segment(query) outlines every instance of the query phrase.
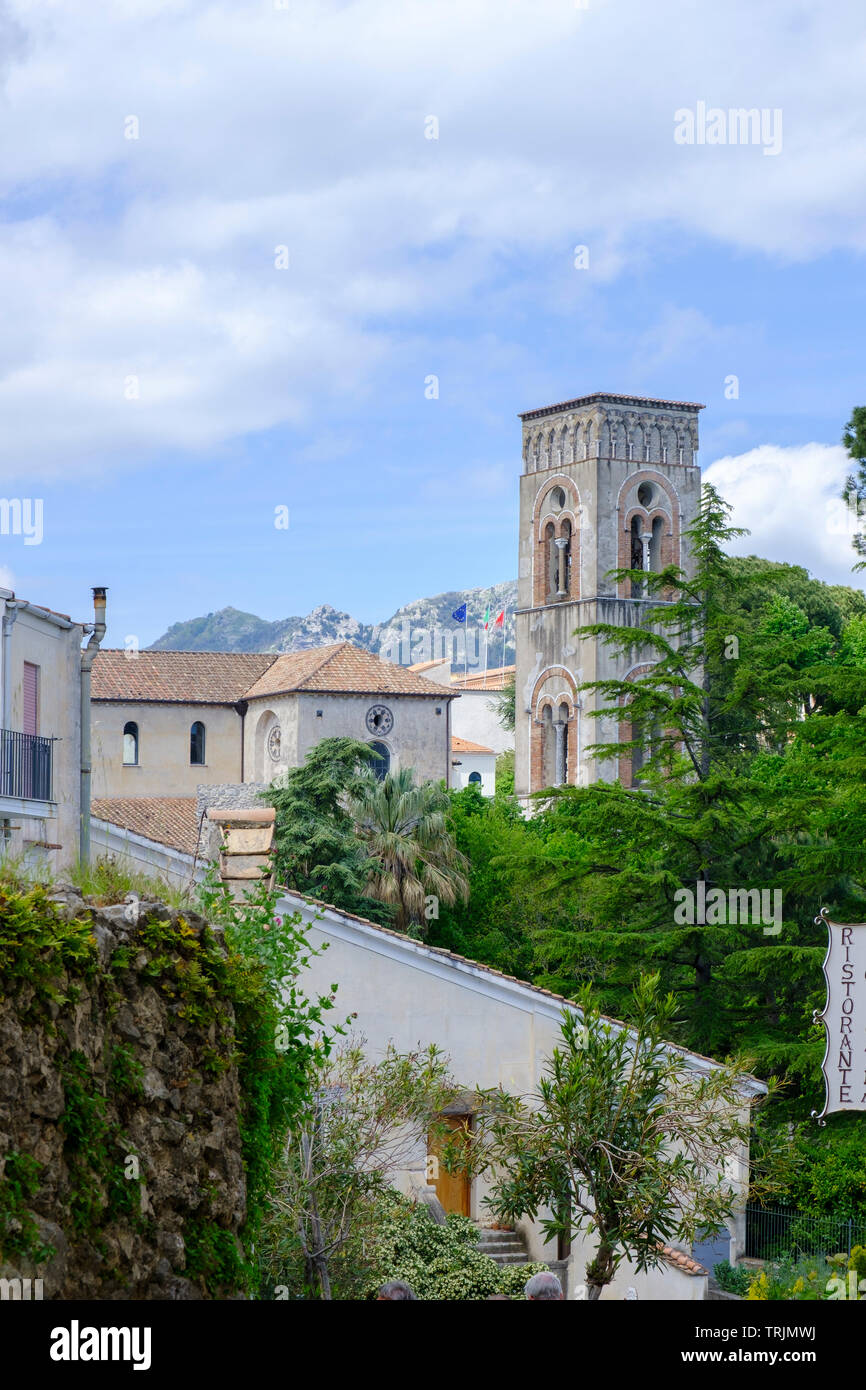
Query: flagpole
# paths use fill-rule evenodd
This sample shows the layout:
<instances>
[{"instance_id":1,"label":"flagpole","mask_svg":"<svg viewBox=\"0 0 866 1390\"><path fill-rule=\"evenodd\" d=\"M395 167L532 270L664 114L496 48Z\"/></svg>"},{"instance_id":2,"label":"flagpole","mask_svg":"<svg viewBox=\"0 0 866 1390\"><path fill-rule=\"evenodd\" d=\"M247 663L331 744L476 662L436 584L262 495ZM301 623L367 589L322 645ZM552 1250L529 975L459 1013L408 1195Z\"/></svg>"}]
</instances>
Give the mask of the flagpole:
<instances>
[{"instance_id":1,"label":"flagpole","mask_svg":"<svg viewBox=\"0 0 866 1390\"><path fill-rule=\"evenodd\" d=\"M502 650L501 671L504 671L505 657L506 633L507 611L507 605L503 611L503 629Z\"/></svg>"},{"instance_id":2,"label":"flagpole","mask_svg":"<svg viewBox=\"0 0 866 1390\"><path fill-rule=\"evenodd\" d=\"M484 676L481 688L486 689L486 685L488 664L489 623L490 619L490 608L488 604L486 612L487 615L485 625L485 651Z\"/></svg>"}]
</instances>

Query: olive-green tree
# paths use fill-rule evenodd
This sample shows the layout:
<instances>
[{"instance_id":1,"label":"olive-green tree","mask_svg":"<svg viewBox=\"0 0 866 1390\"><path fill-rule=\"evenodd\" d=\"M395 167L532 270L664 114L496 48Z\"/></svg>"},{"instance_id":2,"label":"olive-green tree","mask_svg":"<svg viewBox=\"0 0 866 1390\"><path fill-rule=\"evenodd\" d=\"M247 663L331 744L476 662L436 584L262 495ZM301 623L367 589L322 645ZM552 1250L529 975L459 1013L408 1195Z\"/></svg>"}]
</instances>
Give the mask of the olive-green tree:
<instances>
[{"instance_id":1,"label":"olive-green tree","mask_svg":"<svg viewBox=\"0 0 866 1390\"><path fill-rule=\"evenodd\" d=\"M585 1267L589 1300L597 1300L625 1258L643 1272L662 1264L661 1245L693 1241L698 1230L721 1226L738 1197L725 1172L725 1160L740 1151L749 1138L749 1105L746 1091L747 1063L741 1059L695 1071L683 1053L667 1044L676 1004L672 995L662 996L657 975L643 976L634 988L633 1023L629 1030L600 1015L588 987L580 996L580 1014L563 1012L562 1045L554 1049L534 1095L518 1098L501 1090L478 1092L473 1163L492 1175L491 1207L498 1217L511 1221L525 1216L535 1221L544 1208L554 1213L539 1221L547 1237L591 1235L596 1251Z\"/></svg>"}]
</instances>

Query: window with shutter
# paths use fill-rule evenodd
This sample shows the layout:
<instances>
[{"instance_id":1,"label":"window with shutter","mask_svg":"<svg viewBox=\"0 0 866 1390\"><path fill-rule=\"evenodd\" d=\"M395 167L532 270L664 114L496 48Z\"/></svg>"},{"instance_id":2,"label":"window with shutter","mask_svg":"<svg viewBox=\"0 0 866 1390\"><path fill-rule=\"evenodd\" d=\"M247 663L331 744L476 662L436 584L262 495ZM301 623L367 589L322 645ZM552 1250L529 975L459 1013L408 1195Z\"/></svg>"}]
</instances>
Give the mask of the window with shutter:
<instances>
[{"instance_id":1,"label":"window with shutter","mask_svg":"<svg viewBox=\"0 0 866 1390\"><path fill-rule=\"evenodd\" d=\"M39 666L24 661L23 678L23 733L34 735L38 734L38 704Z\"/></svg>"}]
</instances>

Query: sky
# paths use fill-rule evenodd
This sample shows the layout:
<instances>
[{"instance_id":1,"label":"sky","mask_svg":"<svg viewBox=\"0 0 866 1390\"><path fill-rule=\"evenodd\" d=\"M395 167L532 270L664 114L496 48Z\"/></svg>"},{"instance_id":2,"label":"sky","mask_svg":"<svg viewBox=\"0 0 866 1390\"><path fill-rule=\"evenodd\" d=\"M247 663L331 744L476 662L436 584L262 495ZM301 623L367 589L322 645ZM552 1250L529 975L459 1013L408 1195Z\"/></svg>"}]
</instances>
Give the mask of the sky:
<instances>
[{"instance_id":1,"label":"sky","mask_svg":"<svg viewBox=\"0 0 866 1390\"><path fill-rule=\"evenodd\" d=\"M601 390L702 402L700 464L751 532L737 550L804 565L820 579L862 585L836 499L849 462L839 439L853 406L863 404L866 219L866 21L861 0L759 0L354 0L0 0L0 492L41 506L41 537L0 533L0 580L31 600L87 619L91 584L108 584L109 644L150 643L172 623L231 605L273 620L328 603L369 623L418 597L515 577L521 411ZM727 114L741 108L764 114L745 129Z\"/></svg>"}]
</instances>

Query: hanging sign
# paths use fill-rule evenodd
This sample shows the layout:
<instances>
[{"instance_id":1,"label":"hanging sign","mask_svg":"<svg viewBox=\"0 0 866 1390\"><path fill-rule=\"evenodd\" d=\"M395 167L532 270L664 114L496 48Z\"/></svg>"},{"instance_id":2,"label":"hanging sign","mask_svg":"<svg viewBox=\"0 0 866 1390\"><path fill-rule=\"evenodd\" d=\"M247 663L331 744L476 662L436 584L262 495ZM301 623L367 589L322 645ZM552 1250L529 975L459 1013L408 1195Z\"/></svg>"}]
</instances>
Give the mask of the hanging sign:
<instances>
[{"instance_id":1,"label":"hanging sign","mask_svg":"<svg viewBox=\"0 0 866 1390\"><path fill-rule=\"evenodd\" d=\"M815 1020L822 1019L827 1035L824 1060L822 1066L826 1089L824 1110L812 1113L822 1124L826 1115L837 1112L866 1110L866 924L837 924L830 921L824 908L814 921L826 924L829 934L827 953L823 965L827 988L827 1002L823 1013L815 1012Z\"/></svg>"}]
</instances>

